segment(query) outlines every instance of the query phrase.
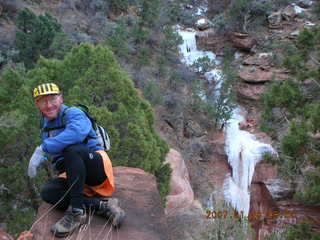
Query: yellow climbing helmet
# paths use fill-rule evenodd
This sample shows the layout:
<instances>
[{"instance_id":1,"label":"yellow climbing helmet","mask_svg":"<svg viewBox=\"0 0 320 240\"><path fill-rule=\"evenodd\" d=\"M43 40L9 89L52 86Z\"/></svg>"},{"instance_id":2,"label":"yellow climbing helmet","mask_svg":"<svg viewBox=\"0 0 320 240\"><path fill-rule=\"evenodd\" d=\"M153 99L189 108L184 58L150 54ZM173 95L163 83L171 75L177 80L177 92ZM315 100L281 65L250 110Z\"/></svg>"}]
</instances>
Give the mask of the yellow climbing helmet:
<instances>
[{"instance_id":1,"label":"yellow climbing helmet","mask_svg":"<svg viewBox=\"0 0 320 240\"><path fill-rule=\"evenodd\" d=\"M33 91L33 95L35 99L36 98L39 96L54 94L59 94L61 93L58 86L56 84L52 83L45 83L47 84L42 84L37 86Z\"/></svg>"}]
</instances>

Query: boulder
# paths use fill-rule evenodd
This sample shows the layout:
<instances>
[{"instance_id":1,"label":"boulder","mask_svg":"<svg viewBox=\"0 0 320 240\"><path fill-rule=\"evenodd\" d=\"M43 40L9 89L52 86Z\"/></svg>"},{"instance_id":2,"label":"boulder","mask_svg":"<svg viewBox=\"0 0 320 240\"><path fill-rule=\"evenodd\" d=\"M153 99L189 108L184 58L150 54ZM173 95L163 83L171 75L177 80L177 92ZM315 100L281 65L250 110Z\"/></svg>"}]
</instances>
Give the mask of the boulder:
<instances>
[{"instance_id":1,"label":"boulder","mask_svg":"<svg viewBox=\"0 0 320 240\"><path fill-rule=\"evenodd\" d=\"M287 20L285 21L289 21L291 20L296 16L296 12L294 7L290 5L288 6L284 9L283 8L282 15L283 19Z\"/></svg>"},{"instance_id":2,"label":"boulder","mask_svg":"<svg viewBox=\"0 0 320 240\"><path fill-rule=\"evenodd\" d=\"M239 129L241 130L245 130L250 132L251 130L254 126L254 122L249 120L246 120L239 123Z\"/></svg>"},{"instance_id":3,"label":"boulder","mask_svg":"<svg viewBox=\"0 0 320 240\"><path fill-rule=\"evenodd\" d=\"M126 212L126 218L121 228L117 230L113 229L103 218L96 216L92 216L89 220L85 228L80 231L76 231L69 239L121 239L140 240L144 239L153 240L167 240L169 238L166 220L157 188L156 180L154 176L140 169L124 167L115 167L114 172L117 190L114 196L120 199L121 205ZM51 239L59 239L53 237L50 231L50 227L63 215L63 212L56 210L49 210L51 205L44 203L40 207L37 214L37 219L33 228L34 240Z\"/></svg>"},{"instance_id":4,"label":"boulder","mask_svg":"<svg viewBox=\"0 0 320 240\"><path fill-rule=\"evenodd\" d=\"M169 163L172 169L172 174L170 182L170 194L166 197L167 203L165 210L169 229L170 229L171 239L181 239L186 240L203 239L202 233L210 231L209 230L210 221L204 218L205 214L200 202L194 199L194 193L190 183L189 173L184 160L180 153L172 148L166 156L166 163Z\"/></svg>"},{"instance_id":5,"label":"boulder","mask_svg":"<svg viewBox=\"0 0 320 240\"><path fill-rule=\"evenodd\" d=\"M199 19L196 23L196 27L201 31L207 30L209 27L209 22L206 18L203 18Z\"/></svg>"},{"instance_id":6,"label":"boulder","mask_svg":"<svg viewBox=\"0 0 320 240\"><path fill-rule=\"evenodd\" d=\"M290 33L289 38L291 39L295 39L299 36L300 32L299 28L298 30L296 30Z\"/></svg>"},{"instance_id":7,"label":"boulder","mask_svg":"<svg viewBox=\"0 0 320 240\"><path fill-rule=\"evenodd\" d=\"M258 66L251 65L247 66L242 66L239 71L239 77L248 83L264 83L272 80L281 81L288 79L288 75L285 69L281 69L262 66Z\"/></svg>"},{"instance_id":8,"label":"boulder","mask_svg":"<svg viewBox=\"0 0 320 240\"><path fill-rule=\"evenodd\" d=\"M266 66L271 66L272 64L271 59L272 61L272 53L270 52L268 53L259 53L252 55L250 55L243 60L242 64L245 65L250 65L261 66L259 65Z\"/></svg>"},{"instance_id":9,"label":"boulder","mask_svg":"<svg viewBox=\"0 0 320 240\"><path fill-rule=\"evenodd\" d=\"M255 39L247 34L245 33L238 33L236 32L232 34L230 40L233 46L238 49L241 50L247 51L251 51L252 49L257 43L256 39Z\"/></svg>"},{"instance_id":10,"label":"boulder","mask_svg":"<svg viewBox=\"0 0 320 240\"><path fill-rule=\"evenodd\" d=\"M185 122L184 127L184 135L186 138L195 137L200 137L207 134L205 130L202 129L198 123L192 120L189 120Z\"/></svg>"},{"instance_id":11,"label":"boulder","mask_svg":"<svg viewBox=\"0 0 320 240\"><path fill-rule=\"evenodd\" d=\"M252 183L259 183L264 182L270 179L274 179L277 178L277 173L278 175L277 169L276 167L271 165L272 164L264 163L258 163L255 168L254 174L252 179Z\"/></svg>"},{"instance_id":12,"label":"boulder","mask_svg":"<svg viewBox=\"0 0 320 240\"><path fill-rule=\"evenodd\" d=\"M247 100L251 100L255 101L259 100L263 92L264 92L267 90L267 86L266 86L263 84L254 84L242 83L238 83L236 87L237 95L241 98L243 98Z\"/></svg>"},{"instance_id":13,"label":"boulder","mask_svg":"<svg viewBox=\"0 0 320 240\"><path fill-rule=\"evenodd\" d=\"M276 11L278 12L274 12L270 14L267 18L269 23L273 25L277 25L281 23L282 15L281 16L281 11Z\"/></svg>"},{"instance_id":14,"label":"boulder","mask_svg":"<svg viewBox=\"0 0 320 240\"><path fill-rule=\"evenodd\" d=\"M189 173L183 158L179 152L171 148L168 154L167 154L165 162L170 164L172 170L172 174L170 182L170 194L166 197L167 205L165 209L166 215L172 216L191 207L193 203L194 199L194 195L193 190L190 184Z\"/></svg>"},{"instance_id":15,"label":"boulder","mask_svg":"<svg viewBox=\"0 0 320 240\"><path fill-rule=\"evenodd\" d=\"M214 31L215 30L211 28L211 29L204 30L206 31L197 32L195 36L198 49L206 50L210 50L214 52L220 52L222 51L224 46L220 43L222 43L226 41L226 37L222 34L219 34Z\"/></svg>"},{"instance_id":16,"label":"boulder","mask_svg":"<svg viewBox=\"0 0 320 240\"><path fill-rule=\"evenodd\" d=\"M269 179L265 181L264 182L270 193L273 199L279 201L277 200L282 200L290 198L293 196L294 190L290 182L277 178L278 179Z\"/></svg>"}]
</instances>

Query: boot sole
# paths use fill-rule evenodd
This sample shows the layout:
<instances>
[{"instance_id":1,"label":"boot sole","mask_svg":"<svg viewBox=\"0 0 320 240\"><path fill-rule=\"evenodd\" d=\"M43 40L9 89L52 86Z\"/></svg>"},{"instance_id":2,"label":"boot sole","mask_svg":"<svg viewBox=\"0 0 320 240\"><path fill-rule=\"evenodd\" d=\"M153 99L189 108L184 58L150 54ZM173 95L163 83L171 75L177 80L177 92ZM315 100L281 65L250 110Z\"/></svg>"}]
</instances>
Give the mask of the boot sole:
<instances>
[{"instance_id":1,"label":"boot sole","mask_svg":"<svg viewBox=\"0 0 320 240\"><path fill-rule=\"evenodd\" d=\"M52 234L56 237L61 238L66 237L72 235L75 230L80 228L83 224L86 224L84 223L82 224L81 224L73 229L72 231L63 233L57 231L52 228L51 229Z\"/></svg>"},{"instance_id":2,"label":"boot sole","mask_svg":"<svg viewBox=\"0 0 320 240\"><path fill-rule=\"evenodd\" d=\"M51 231L55 237L62 238L66 237L72 234L75 230L75 228L73 231L66 233L60 233L51 229Z\"/></svg>"}]
</instances>

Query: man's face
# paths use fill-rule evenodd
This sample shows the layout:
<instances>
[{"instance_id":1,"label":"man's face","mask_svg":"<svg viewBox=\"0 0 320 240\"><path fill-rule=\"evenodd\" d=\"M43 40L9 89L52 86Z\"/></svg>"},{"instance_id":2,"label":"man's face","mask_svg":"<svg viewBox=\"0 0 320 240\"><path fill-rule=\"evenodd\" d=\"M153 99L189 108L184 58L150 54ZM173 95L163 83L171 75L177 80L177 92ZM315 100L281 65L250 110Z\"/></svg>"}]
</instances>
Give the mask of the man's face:
<instances>
[{"instance_id":1,"label":"man's face","mask_svg":"<svg viewBox=\"0 0 320 240\"><path fill-rule=\"evenodd\" d=\"M52 95L39 96L35 101L38 108L42 113L42 114L50 120L52 120L57 117L58 114L60 110L61 106L63 102L63 98L62 95L54 94L50 94Z\"/></svg>"}]
</instances>

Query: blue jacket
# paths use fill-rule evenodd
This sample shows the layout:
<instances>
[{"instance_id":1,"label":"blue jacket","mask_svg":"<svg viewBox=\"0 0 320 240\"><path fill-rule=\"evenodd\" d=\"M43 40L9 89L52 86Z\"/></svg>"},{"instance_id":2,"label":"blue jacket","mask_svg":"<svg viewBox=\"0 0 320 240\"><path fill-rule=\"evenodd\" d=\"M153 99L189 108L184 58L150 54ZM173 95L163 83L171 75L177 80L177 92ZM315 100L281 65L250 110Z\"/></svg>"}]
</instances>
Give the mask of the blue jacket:
<instances>
[{"instance_id":1,"label":"blue jacket","mask_svg":"<svg viewBox=\"0 0 320 240\"><path fill-rule=\"evenodd\" d=\"M76 107L69 107L62 104L60 111L58 115L55 119L49 121L45 116L42 128L58 128L63 125L62 116L66 108L70 108L65 112L65 123L66 127L49 131L50 132L42 131L41 136L42 142L41 146L44 151L52 156L56 160L63 160L62 152L67 146L83 142L87 145L90 151L102 150L104 149L100 145L95 132L93 128L90 120L83 111ZM87 141L84 140L87 138Z\"/></svg>"}]
</instances>

